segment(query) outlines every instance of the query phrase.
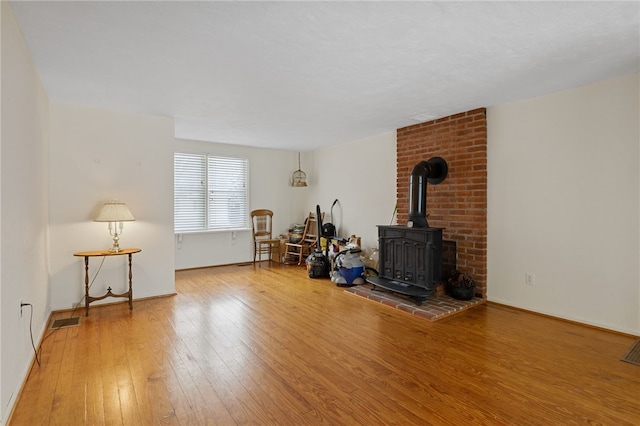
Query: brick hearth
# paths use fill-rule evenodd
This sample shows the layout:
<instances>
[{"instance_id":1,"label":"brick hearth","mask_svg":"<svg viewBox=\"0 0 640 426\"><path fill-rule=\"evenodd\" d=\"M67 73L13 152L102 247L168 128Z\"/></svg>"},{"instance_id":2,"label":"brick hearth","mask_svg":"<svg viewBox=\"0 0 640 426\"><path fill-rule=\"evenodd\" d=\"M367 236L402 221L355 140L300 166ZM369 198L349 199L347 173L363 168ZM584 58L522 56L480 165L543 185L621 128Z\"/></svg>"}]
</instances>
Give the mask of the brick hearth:
<instances>
[{"instance_id":1,"label":"brick hearth","mask_svg":"<svg viewBox=\"0 0 640 426\"><path fill-rule=\"evenodd\" d=\"M401 296L388 292L380 290L372 290L370 284L352 287L345 289L345 292L377 302L381 303L388 306L431 321L436 321L463 311L480 305L486 303L486 299L475 297L469 301L465 301L457 300L447 295L432 296L423 302L421 306L417 306L414 302Z\"/></svg>"}]
</instances>

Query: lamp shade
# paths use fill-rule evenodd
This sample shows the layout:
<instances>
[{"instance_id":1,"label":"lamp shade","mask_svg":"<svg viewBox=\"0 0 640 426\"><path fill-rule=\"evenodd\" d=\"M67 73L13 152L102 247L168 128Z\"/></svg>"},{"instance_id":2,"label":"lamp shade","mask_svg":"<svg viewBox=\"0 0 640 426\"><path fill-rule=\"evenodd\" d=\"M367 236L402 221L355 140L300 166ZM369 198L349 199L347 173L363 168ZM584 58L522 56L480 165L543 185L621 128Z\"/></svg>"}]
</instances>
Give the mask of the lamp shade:
<instances>
[{"instance_id":1,"label":"lamp shade","mask_svg":"<svg viewBox=\"0 0 640 426\"><path fill-rule=\"evenodd\" d=\"M125 203L114 202L110 202L104 204L104 205L97 216L93 221L100 222L112 222L135 221L134 217L128 208Z\"/></svg>"}]
</instances>

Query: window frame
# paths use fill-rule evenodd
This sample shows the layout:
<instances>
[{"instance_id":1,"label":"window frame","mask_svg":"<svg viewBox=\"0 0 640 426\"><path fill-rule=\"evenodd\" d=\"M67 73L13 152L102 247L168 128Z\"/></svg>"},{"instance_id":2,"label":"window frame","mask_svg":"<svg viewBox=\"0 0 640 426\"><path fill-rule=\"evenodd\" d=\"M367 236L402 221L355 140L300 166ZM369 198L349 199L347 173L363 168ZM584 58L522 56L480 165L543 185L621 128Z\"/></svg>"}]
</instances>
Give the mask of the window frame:
<instances>
[{"instance_id":1,"label":"window frame","mask_svg":"<svg viewBox=\"0 0 640 426\"><path fill-rule=\"evenodd\" d=\"M249 190L250 174L249 160L246 156L238 155L189 152L174 152L174 222L173 230L175 235L184 234L211 233L242 231L250 230L249 221ZM211 199L212 195L210 187L210 159L229 159L242 161L244 165L244 214L242 216L242 226L215 227L210 227L210 216L212 200ZM177 186L176 181L177 174L176 161L179 156L186 158L199 158L204 169L204 176L201 177L205 188L202 191L204 208L201 216L199 217L204 225L202 228L182 229L178 230L176 227L177 214L176 209L177 205L176 192ZM194 169L196 174L199 172Z\"/></svg>"}]
</instances>

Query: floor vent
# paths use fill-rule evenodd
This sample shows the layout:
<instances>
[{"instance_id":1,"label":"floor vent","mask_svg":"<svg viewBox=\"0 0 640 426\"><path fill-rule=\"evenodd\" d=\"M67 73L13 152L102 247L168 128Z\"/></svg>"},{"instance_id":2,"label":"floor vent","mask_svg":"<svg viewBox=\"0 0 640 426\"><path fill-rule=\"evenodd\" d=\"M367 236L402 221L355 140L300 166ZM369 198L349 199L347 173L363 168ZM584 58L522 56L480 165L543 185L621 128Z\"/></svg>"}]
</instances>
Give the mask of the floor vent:
<instances>
[{"instance_id":1,"label":"floor vent","mask_svg":"<svg viewBox=\"0 0 640 426\"><path fill-rule=\"evenodd\" d=\"M52 322L50 328L52 329L56 329L70 327L78 326L80 321L80 317L72 317L70 318L57 319L53 321Z\"/></svg>"},{"instance_id":2,"label":"floor vent","mask_svg":"<svg viewBox=\"0 0 640 426\"><path fill-rule=\"evenodd\" d=\"M640 340L638 340L621 359L623 361L638 365L640 365Z\"/></svg>"}]
</instances>

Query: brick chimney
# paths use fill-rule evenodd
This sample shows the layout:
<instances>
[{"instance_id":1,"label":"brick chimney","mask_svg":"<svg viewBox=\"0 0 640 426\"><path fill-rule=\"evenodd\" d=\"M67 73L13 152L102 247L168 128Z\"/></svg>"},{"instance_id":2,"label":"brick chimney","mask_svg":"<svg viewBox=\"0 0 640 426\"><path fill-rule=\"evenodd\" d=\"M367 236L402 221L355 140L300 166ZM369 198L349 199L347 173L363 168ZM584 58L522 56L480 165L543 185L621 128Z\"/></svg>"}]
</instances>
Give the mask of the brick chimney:
<instances>
[{"instance_id":1,"label":"brick chimney","mask_svg":"<svg viewBox=\"0 0 640 426\"><path fill-rule=\"evenodd\" d=\"M397 224L406 225L408 220L411 174L415 165L423 160L438 156L444 158L448 165L448 176L441 184L429 186L427 213L429 226L444 228L443 239L454 242L457 247L456 265L458 269L469 274L476 280L478 293L486 298L487 256L487 137L486 109L482 108L402 128L397 130L397 197L398 209Z\"/></svg>"}]
</instances>

